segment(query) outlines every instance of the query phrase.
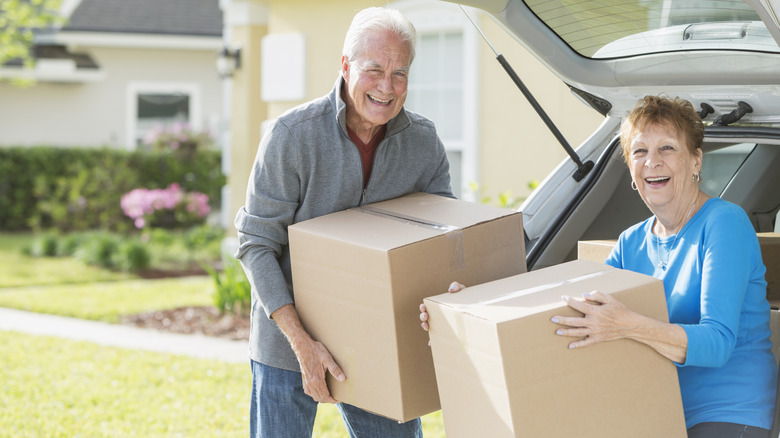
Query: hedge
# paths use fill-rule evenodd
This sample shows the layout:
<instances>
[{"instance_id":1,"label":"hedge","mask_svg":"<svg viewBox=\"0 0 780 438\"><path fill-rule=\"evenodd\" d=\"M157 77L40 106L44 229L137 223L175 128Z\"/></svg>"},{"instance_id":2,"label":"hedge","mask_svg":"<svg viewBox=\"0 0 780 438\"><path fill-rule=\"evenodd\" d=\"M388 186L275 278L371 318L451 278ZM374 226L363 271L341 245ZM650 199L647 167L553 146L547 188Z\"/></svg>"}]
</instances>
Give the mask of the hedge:
<instances>
[{"instance_id":1,"label":"hedge","mask_svg":"<svg viewBox=\"0 0 780 438\"><path fill-rule=\"evenodd\" d=\"M56 229L64 231L98 229L125 231L133 227L132 220L125 216L120 206L121 196L135 188L164 188L173 183L179 183L184 190L207 193L211 209L219 209L221 201L221 189L227 180L221 171L221 152L211 150L199 150L190 157L185 157L169 152L128 151L112 149L42 147L12 147L0 148L0 230L11 231Z\"/></svg>"}]
</instances>

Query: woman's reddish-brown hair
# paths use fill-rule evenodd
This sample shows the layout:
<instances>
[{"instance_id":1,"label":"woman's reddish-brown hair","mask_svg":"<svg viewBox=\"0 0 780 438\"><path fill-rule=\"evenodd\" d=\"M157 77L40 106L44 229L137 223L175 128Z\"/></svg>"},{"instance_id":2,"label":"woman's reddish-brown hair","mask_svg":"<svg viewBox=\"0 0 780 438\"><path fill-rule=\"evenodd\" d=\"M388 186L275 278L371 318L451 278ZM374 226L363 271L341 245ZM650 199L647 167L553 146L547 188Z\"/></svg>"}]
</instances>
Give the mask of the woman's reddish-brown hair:
<instances>
[{"instance_id":1,"label":"woman's reddish-brown hair","mask_svg":"<svg viewBox=\"0 0 780 438\"><path fill-rule=\"evenodd\" d=\"M630 147L635 136L649 126L663 124L673 127L684 138L688 152L695 156L698 150L702 147L704 135L704 126L701 119L690 102L677 97L671 98L660 96L644 96L636 105L621 126L620 138L624 160L628 162Z\"/></svg>"}]
</instances>

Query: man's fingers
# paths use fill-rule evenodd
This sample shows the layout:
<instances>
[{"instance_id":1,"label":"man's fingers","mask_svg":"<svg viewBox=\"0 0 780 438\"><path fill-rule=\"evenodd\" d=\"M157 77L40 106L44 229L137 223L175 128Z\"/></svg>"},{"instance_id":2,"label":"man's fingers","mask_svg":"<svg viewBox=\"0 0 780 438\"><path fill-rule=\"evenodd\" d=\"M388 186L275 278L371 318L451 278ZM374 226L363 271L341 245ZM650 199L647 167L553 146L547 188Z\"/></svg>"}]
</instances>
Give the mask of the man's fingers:
<instances>
[{"instance_id":1,"label":"man's fingers","mask_svg":"<svg viewBox=\"0 0 780 438\"><path fill-rule=\"evenodd\" d=\"M346 378L345 374L344 373L340 367L334 362L336 361L331 361L328 365L328 370L337 380L341 382L345 380Z\"/></svg>"},{"instance_id":2,"label":"man's fingers","mask_svg":"<svg viewBox=\"0 0 780 438\"><path fill-rule=\"evenodd\" d=\"M304 383L304 392L308 395L314 400L318 402L327 403L338 403L331 395L324 380L320 380L317 384L308 384Z\"/></svg>"}]
</instances>

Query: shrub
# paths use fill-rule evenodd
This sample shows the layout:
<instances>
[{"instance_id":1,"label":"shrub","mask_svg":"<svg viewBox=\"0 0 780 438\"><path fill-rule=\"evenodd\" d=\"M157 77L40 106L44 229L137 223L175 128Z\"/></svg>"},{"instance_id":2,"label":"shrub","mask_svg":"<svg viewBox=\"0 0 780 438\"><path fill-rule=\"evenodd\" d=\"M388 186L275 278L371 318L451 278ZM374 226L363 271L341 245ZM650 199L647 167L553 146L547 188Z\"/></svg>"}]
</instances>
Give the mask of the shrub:
<instances>
[{"instance_id":1,"label":"shrub","mask_svg":"<svg viewBox=\"0 0 780 438\"><path fill-rule=\"evenodd\" d=\"M178 122L168 126L159 125L149 131L144 140L145 145L154 150L168 152L172 152L177 155L186 158L191 159L196 150L210 148L214 143L214 139L208 131L195 131L187 122Z\"/></svg>"},{"instance_id":2,"label":"shrub","mask_svg":"<svg viewBox=\"0 0 780 438\"><path fill-rule=\"evenodd\" d=\"M169 246L174 244L176 240L176 236L170 231L165 229L159 228L153 228L147 231L145 229L144 233L145 239L151 244L155 244L165 246Z\"/></svg>"},{"instance_id":3,"label":"shrub","mask_svg":"<svg viewBox=\"0 0 780 438\"><path fill-rule=\"evenodd\" d=\"M212 209L219 208L221 201L221 190L226 181L221 168L221 152L213 150L198 150L192 160L183 160L170 152L130 151L112 149L33 147L0 147L0 229L7 231L37 230L82 231L100 229L123 232L133 228L132 220L124 215L120 203L121 195L137 187L163 188L177 182L186 191L196 191L206 195Z\"/></svg>"},{"instance_id":4,"label":"shrub","mask_svg":"<svg viewBox=\"0 0 780 438\"><path fill-rule=\"evenodd\" d=\"M57 252L57 256L67 257L74 256L76 252L86 239L85 235L76 233L69 233L62 237L58 245Z\"/></svg>"},{"instance_id":5,"label":"shrub","mask_svg":"<svg viewBox=\"0 0 780 438\"><path fill-rule=\"evenodd\" d=\"M53 257L57 255L58 251L58 239L56 235L52 234L47 234L36 239L33 243L31 250L30 255L37 257Z\"/></svg>"},{"instance_id":6,"label":"shrub","mask_svg":"<svg viewBox=\"0 0 780 438\"><path fill-rule=\"evenodd\" d=\"M146 230L142 233L120 234L104 231L82 232L73 232L60 236L49 234L32 237L29 242L20 246L20 253L25 256L36 257L51 256L74 257L81 262L110 269L117 269L138 274L152 266L161 270L191 270L198 267L198 263L212 265L219 263L221 242L224 232L220 227L202 225L185 231L181 230L174 231L159 229Z\"/></svg>"},{"instance_id":7,"label":"shrub","mask_svg":"<svg viewBox=\"0 0 780 438\"><path fill-rule=\"evenodd\" d=\"M85 263L111 269L115 266L116 254L120 248L116 237L105 233L96 233L89 238L76 252L76 257Z\"/></svg>"},{"instance_id":8,"label":"shrub","mask_svg":"<svg viewBox=\"0 0 780 438\"><path fill-rule=\"evenodd\" d=\"M185 246L191 251L199 249L208 249L213 245L220 245L225 235L225 230L221 227L204 224L202 225L193 227L188 230L185 236Z\"/></svg>"},{"instance_id":9,"label":"shrub","mask_svg":"<svg viewBox=\"0 0 780 438\"><path fill-rule=\"evenodd\" d=\"M229 312L238 315L248 316L251 304L251 286L240 264L236 259L230 257L225 260L222 274L208 266L203 266L214 280L215 286L214 302L216 307L222 312Z\"/></svg>"},{"instance_id":10,"label":"shrub","mask_svg":"<svg viewBox=\"0 0 780 438\"><path fill-rule=\"evenodd\" d=\"M115 258L114 263L115 266L124 271L131 272L138 272L148 268L151 263L151 256L149 251L145 245L138 241L129 241L121 244Z\"/></svg>"}]
</instances>

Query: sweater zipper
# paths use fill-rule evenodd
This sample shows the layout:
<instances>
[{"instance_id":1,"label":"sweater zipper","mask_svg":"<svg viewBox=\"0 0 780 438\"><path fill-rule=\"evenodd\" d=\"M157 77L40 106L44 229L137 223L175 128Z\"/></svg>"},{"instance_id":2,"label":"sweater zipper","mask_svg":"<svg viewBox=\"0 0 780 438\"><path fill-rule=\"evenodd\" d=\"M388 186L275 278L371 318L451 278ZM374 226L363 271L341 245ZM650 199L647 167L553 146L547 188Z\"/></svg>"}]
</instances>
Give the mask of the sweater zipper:
<instances>
[{"instance_id":1,"label":"sweater zipper","mask_svg":"<svg viewBox=\"0 0 780 438\"><path fill-rule=\"evenodd\" d=\"M373 169L375 166L377 157L377 153L382 145L386 141L387 137L385 137L377 146L376 150L372 159L372 174L370 175L365 187L362 188L361 196L360 205L364 205L367 201L367 187L370 183L370 181L373 176ZM361 170L361 183L363 180L364 173L362 165L362 157L360 157L360 151L358 147L353 142L353 145L358 152L358 155L361 160L360 166Z\"/></svg>"}]
</instances>

